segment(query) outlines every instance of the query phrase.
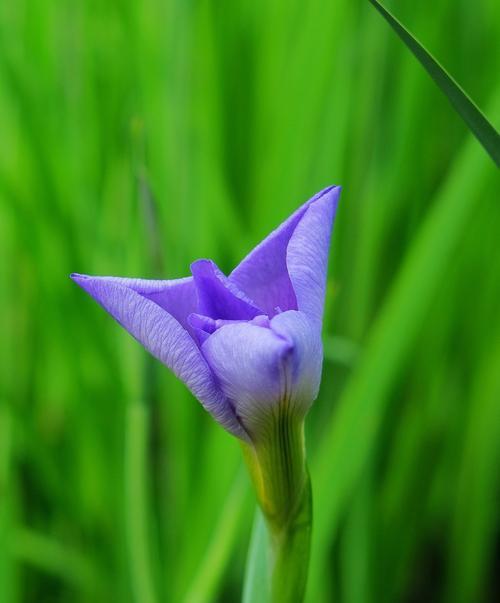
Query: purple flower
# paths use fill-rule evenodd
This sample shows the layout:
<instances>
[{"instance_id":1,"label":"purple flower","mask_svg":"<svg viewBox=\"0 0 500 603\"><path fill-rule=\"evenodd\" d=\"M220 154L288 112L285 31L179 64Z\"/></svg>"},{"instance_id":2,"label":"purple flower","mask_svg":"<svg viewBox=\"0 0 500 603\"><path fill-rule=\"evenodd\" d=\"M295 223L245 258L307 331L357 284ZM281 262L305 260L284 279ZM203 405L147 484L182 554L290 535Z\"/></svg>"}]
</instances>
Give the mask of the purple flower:
<instances>
[{"instance_id":1,"label":"purple flower","mask_svg":"<svg viewBox=\"0 0 500 603\"><path fill-rule=\"evenodd\" d=\"M98 277L73 274L72 279L84 289L150 352L173 371L189 388L216 420L234 435L248 442L261 439L276 409L286 407L287 412L300 419L304 417L318 391L322 364L321 329L330 238L340 187L330 187L317 194L297 210L262 242L226 277L212 260L200 259L191 264L191 277L175 280L148 280L136 278Z\"/></svg>"}]
</instances>

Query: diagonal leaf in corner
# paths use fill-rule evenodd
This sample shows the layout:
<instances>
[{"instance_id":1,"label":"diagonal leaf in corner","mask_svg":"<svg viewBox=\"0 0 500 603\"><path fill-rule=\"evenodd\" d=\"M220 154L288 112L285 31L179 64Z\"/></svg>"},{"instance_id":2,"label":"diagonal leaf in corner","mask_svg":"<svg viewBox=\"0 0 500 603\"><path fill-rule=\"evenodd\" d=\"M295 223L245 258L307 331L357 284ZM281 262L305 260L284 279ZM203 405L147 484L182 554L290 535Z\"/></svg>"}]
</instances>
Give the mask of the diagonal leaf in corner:
<instances>
[{"instance_id":1,"label":"diagonal leaf in corner","mask_svg":"<svg viewBox=\"0 0 500 603\"><path fill-rule=\"evenodd\" d=\"M497 166L500 167L500 135L477 106L460 86L412 34L377 0L369 0L372 4L385 19L425 69L444 94L478 140L491 157Z\"/></svg>"}]
</instances>

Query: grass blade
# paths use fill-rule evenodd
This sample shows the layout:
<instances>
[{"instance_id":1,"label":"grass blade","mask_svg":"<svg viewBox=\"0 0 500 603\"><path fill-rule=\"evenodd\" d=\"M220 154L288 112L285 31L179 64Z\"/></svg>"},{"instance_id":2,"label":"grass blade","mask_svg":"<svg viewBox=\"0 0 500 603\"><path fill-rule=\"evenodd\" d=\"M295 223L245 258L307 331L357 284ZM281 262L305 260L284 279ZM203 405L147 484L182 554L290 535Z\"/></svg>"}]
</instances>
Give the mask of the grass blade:
<instances>
[{"instance_id":1,"label":"grass blade","mask_svg":"<svg viewBox=\"0 0 500 603\"><path fill-rule=\"evenodd\" d=\"M247 564L245 572L244 588L242 601L245 603L268 603L269 581L267 564L268 546L268 539L267 532L263 516L259 508L257 508L252 533L248 554Z\"/></svg>"},{"instance_id":2,"label":"grass blade","mask_svg":"<svg viewBox=\"0 0 500 603\"><path fill-rule=\"evenodd\" d=\"M213 537L207 549L206 554L198 570L184 599L185 603L208 603L215 600L216 591L236 543L236 538L239 533L238 527L245 514L248 495L248 481L241 471L236 477L226 502L221 511L220 518L215 527Z\"/></svg>"},{"instance_id":3,"label":"grass blade","mask_svg":"<svg viewBox=\"0 0 500 603\"><path fill-rule=\"evenodd\" d=\"M157 599L151 567L152 567L147 526L148 515L146 467L147 463L148 420L149 416L145 405L137 402L131 402L127 409L127 431L125 457L126 474L125 479L126 494L125 498L126 510L126 524L128 535L128 542L129 568L134 600L143 603L156 603Z\"/></svg>"},{"instance_id":4,"label":"grass blade","mask_svg":"<svg viewBox=\"0 0 500 603\"><path fill-rule=\"evenodd\" d=\"M372 4L385 19L425 69L444 94L478 140L494 161L496 165L500 168L500 135L473 101L461 87L444 68L406 28L377 0L369 0Z\"/></svg>"},{"instance_id":5,"label":"grass blade","mask_svg":"<svg viewBox=\"0 0 500 603\"><path fill-rule=\"evenodd\" d=\"M9 542L12 536L12 501L9 495L11 488L11 471L13 440L11 415L2 398L0 398L0 541L4 543ZM17 600L15 584L16 580L16 575L13 569L14 565L10 547L6 546L0 546L0 583L2 586L3 601L6 603Z\"/></svg>"},{"instance_id":6,"label":"grass blade","mask_svg":"<svg viewBox=\"0 0 500 603\"><path fill-rule=\"evenodd\" d=\"M494 555L495 535L498 531L498 506L492 494L498 487L498 468L500 460L500 374L498 370L500 359L500 337L493 337L495 344L491 352L487 354L484 368L479 373L472 399L463 449L463 454L457 486L451 533L450 575L448 596L445 600L460 603L473 600L481 600L488 566ZM500 335L498 328L495 334Z\"/></svg>"},{"instance_id":7,"label":"grass blade","mask_svg":"<svg viewBox=\"0 0 500 603\"><path fill-rule=\"evenodd\" d=\"M69 548L50 537L25 527L16 528L9 552L19 562L37 569L38 571L70 584L73 588L90 596L91 600L101 600L102 593L107 593L107 587L96 567L83 555L78 551Z\"/></svg>"}]
</instances>

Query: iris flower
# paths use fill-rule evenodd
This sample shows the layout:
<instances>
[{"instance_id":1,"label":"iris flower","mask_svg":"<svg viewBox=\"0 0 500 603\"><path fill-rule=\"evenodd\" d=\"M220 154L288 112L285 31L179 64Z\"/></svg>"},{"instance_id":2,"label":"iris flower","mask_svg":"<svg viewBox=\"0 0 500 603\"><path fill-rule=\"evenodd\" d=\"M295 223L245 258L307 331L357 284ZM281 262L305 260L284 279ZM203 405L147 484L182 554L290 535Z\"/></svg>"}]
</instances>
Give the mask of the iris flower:
<instances>
[{"instance_id":1,"label":"iris flower","mask_svg":"<svg viewBox=\"0 0 500 603\"><path fill-rule=\"evenodd\" d=\"M191 265L191 276L174 280L157 280L72 274L72 279L88 293L152 354L176 374L219 424L241 441L273 544L273 590L276 601L300 601L305 584L305 575L298 581L290 578L290 572L304 574L308 554L310 523L309 479L306 470L303 431L304 418L318 392L323 358L321 333L330 237L341 187L329 187L310 199L249 253L227 277L210 259L199 259ZM300 517L301 525L309 525L306 535L295 529Z\"/></svg>"}]
</instances>

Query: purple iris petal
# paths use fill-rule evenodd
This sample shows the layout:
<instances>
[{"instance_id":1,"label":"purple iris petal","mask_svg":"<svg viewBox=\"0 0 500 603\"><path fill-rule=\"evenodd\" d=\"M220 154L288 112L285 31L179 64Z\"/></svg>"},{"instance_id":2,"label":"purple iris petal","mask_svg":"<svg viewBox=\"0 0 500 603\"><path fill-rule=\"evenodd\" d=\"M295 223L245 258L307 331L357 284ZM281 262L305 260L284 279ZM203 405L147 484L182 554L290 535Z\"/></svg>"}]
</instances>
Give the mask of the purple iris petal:
<instances>
[{"instance_id":1,"label":"purple iris petal","mask_svg":"<svg viewBox=\"0 0 500 603\"><path fill-rule=\"evenodd\" d=\"M304 312L321 328L327 274L328 256L332 226L339 197L340 186L332 189L328 189L326 193L310 204L291 236L286 253L286 262L291 282L296 296L298 309Z\"/></svg>"},{"instance_id":2,"label":"purple iris petal","mask_svg":"<svg viewBox=\"0 0 500 603\"><path fill-rule=\"evenodd\" d=\"M136 278L129 278L106 276L108 277L94 277L72 273L71 278L81 286L88 292L88 289L84 286L84 282L90 279L94 280L98 279L103 280L110 284L119 285L131 289L140 295L152 301L169 313L172 316L186 329L190 330L188 319L189 314L196 311L198 306L196 288L192 277L170 280L159 280Z\"/></svg>"},{"instance_id":3,"label":"purple iris petal","mask_svg":"<svg viewBox=\"0 0 500 603\"><path fill-rule=\"evenodd\" d=\"M245 434L230 405L221 392L215 381L213 374L191 336L171 314L144 295L124 283L134 284L136 279L117 279L110 277L95 277L73 274L72 279L84 289L131 334L149 351L176 374L188 387L215 419L235 435L245 438ZM139 289L144 291L144 282L140 281Z\"/></svg>"},{"instance_id":4,"label":"purple iris petal","mask_svg":"<svg viewBox=\"0 0 500 603\"><path fill-rule=\"evenodd\" d=\"M266 327L244 322L222 326L202 344L202 351L218 380L225 395L234 405L238 418L252 438L262 438L270 419L278 405L286 405L293 416L303 417L317 394L321 375L322 349L320 336L305 314L297 311L288 311L274 317Z\"/></svg>"},{"instance_id":5,"label":"purple iris petal","mask_svg":"<svg viewBox=\"0 0 500 603\"><path fill-rule=\"evenodd\" d=\"M251 319L263 312L225 276L211 260L202 259L195 262L191 265L191 269L198 294L198 312L213 318L226 319Z\"/></svg>"},{"instance_id":6,"label":"purple iris petal","mask_svg":"<svg viewBox=\"0 0 500 603\"><path fill-rule=\"evenodd\" d=\"M72 275L73 279L153 354L183 380L208 411L230 432L243 439L259 437L259 431L277 405L287 404L290 411L303 417L316 396L320 380L322 353L320 336L330 234L341 187L331 187L319 193L301 207L251 252L227 278L211 260L198 260L191 265L192 277L170 281Z\"/></svg>"},{"instance_id":7,"label":"purple iris petal","mask_svg":"<svg viewBox=\"0 0 500 603\"><path fill-rule=\"evenodd\" d=\"M312 242L318 235L311 227L311 220L307 218L310 210L319 204L324 221L321 225L322 231L331 232L333 218L341 187L329 187L316 195L297 210L253 250L246 257L230 274L229 279L250 297L268 316L274 316L277 307L283 311L293 309L302 309L297 298L293 280L303 283L303 279L301 274L303 266L300 261L300 247L296 244L291 267L288 258L288 247L296 231L305 220L307 226L301 229L301 237L309 237ZM323 261L319 263L307 253L307 260L313 260L312 269L322 271L317 276L318 282L326 280L326 267ZM320 233L321 248L317 249L321 257L327 256L329 243ZM317 297L318 290L316 290L311 294ZM292 271L297 272L293 276Z\"/></svg>"},{"instance_id":8,"label":"purple iris petal","mask_svg":"<svg viewBox=\"0 0 500 603\"><path fill-rule=\"evenodd\" d=\"M216 320L212 318L196 313L192 313L188 318L188 322L192 328L195 335L197 341L199 345L202 345L211 334L214 333L217 328Z\"/></svg>"}]
</instances>

